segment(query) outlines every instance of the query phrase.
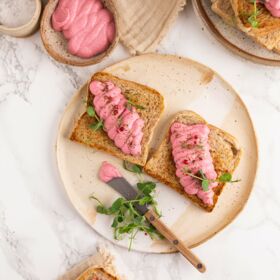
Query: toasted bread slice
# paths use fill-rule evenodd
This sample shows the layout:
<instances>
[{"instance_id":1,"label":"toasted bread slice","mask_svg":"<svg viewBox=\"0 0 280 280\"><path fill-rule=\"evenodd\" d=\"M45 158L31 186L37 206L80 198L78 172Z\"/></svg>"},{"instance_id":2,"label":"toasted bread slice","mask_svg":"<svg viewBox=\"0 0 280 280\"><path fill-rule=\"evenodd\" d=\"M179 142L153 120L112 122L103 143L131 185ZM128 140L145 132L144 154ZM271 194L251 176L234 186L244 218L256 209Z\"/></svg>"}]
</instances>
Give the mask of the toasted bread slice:
<instances>
[{"instance_id":1,"label":"toasted bread slice","mask_svg":"<svg viewBox=\"0 0 280 280\"><path fill-rule=\"evenodd\" d=\"M224 22L232 26L233 26L237 27L237 23L235 15L230 1L228 0L216 0L212 5L212 10L223 19ZM250 32L246 34L257 43L258 43L269 50L272 50L280 53L280 30L276 30L265 35L257 34L259 35L252 35Z\"/></svg>"},{"instance_id":2,"label":"toasted bread slice","mask_svg":"<svg viewBox=\"0 0 280 280\"><path fill-rule=\"evenodd\" d=\"M235 15L231 5L231 2L228 0L217 0L213 2L212 3L211 7L214 12L222 18L224 22L232 26L235 26L236 24L235 19Z\"/></svg>"},{"instance_id":3,"label":"toasted bread slice","mask_svg":"<svg viewBox=\"0 0 280 280\"><path fill-rule=\"evenodd\" d=\"M171 122L164 139L156 152L152 156L143 169L147 172L146 173L182 194L192 200L193 202L209 212L213 210L221 193L225 183L220 183L217 187L213 189L215 194L214 197L214 205L207 205L195 195L190 195L185 192L179 181L179 179L176 175L176 169L172 154L172 149L170 141L170 135L169 131L171 124L177 121L189 125L205 123L207 122L199 115L191 111L184 111L175 115ZM239 162L241 154L241 150L238 143L234 137L222 130L211 125L207 124L210 129L209 138L210 152L212 157L215 170L218 176L227 172L232 174Z\"/></svg>"},{"instance_id":4,"label":"toasted bread slice","mask_svg":"<svg viewBox=\"0 0 280 280\"><path fill-rule=\"evenodd\" d=\"M115 146L114 142L108 137L106 132L102 130L95 131L90 128L90 126L94 121L94 119L90 117L85 112L78 121L70 138L70 139L87 145L115 156L119 158L139 165L144 166L147 160L150 142L152 138L153 131L160 118L160 116L164 109L164 100L160 93L153 89L143 85L130 81L120 79L110 74L102 72L99 72L94 75L91 80L106 81L111 81L121 89L124 96L134 103L143 106L144 109L136 109L138 113L145 123L143 130L144 135L141 142L142 150L140 156L135 156L124 154L119 148ZM89 91L88 96L87 104L92 106L92 95Z\"/></svg>"},{"instance_id":5,"label":"toasted bread slice","mask_svg":"<svg viewBox=\"0 0 280 280\"><path fill-rule=\"evenodd\" d=\"M258 26L257 28L252 27L248 20L248 19L252 14L254 10L254 5L251 1L245 0L231 0L233 10L236 17L236 21L238 28L245 32L250 34L252 36L266 35L274 31L279 30L280 26L280 18L273 17L263 4L259 3L257 4L258 14L257 16Z\"/></svg>"},{"instance_id":6,"label":"toasted bread slice","mask_svg":"<svg viewBox=\"0 0 280 280\"><path fill-rule=\"evenodd\" d=\"M79 276L78 277L76 280L96 280L94 279L101 280L119 280L119 279L105 271L103 268L95 267L91 267L89 268Z\"/></svg>"}]
</instances>

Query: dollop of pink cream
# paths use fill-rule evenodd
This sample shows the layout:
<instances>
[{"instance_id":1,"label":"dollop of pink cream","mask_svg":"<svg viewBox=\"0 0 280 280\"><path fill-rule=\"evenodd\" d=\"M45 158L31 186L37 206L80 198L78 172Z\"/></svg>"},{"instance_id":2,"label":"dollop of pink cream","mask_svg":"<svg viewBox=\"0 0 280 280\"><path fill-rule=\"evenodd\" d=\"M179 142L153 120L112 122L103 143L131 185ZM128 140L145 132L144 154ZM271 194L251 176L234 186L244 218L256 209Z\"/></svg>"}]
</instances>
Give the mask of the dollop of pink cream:
<instances>
[{"instance_id":1,"label":"dollop of pink cream","mask_svg":"<svg viewBox=\"0 0 280 280\"><path fill-rule=\"evenodd\" d=\"M170 141L171 139L173 157L176 167L176 174L179 178L181 184L184 188L185 192L191 195L197 195L206 205L213 205L213 201L214 193L213 188L217 186L217 182L210 183L208 192L203 190L201 181L190 176L185 173L186 169L190 173L195 175L198 174L199 170L202 170L208 180L215 180L217 177L210 152L210 147L208 142L209 128L204 124L188 125L178 122L174 122L171 127L171 134Z\"/></svg>"},{"instance_id":2,"label":"dollop of pink cream","mask_svg":"<svg viewBox=\"0 0 280 280\"><path fill-rule=\"evenodd\" d=\"M116 167L109 163L105 161L103 161L101 166L99 170L99 179L104 182L106 183L110 181L115 178L121 178L122 176Z\"/></svg>"},{"instance_id":3,"label":"dollop of pink cream","mask_svg":"<svg viewBox=\"0 0 280 280\"><path fill-rule=\"evenodd\" d=\"M122 93L120 88L109 81L105 82L96 81L92 81L89 88L94 97L93 100L93 105L97 114L103 121L104 125L104 129L107 133L110 139L112 139L117 147L121 149L124 154L137 155L141 154L141 143L143 136L144 119L143 121L133 106L127 106L128 104L126 99Z\"/></svg>"},{"instance_id":4,"label":"dollop of pink cream","mask_svg":"<svg viewBox=\"0 0 280 280\"><path fill-rule=\"evenodd\" d=\"M265 6L270 12L274 17L280 17L280 0L266 0L265 5Z\"/></svg>"},{"instance_id":5,"label":"dollop of pink cream","mask_svg":"<svg viewBox=\"0 0 280 280\"><path fill-rule=\"evenodd\" d=\"M64 36L68 41L68 51L72 54L84 58L89 58L105 51L113 41L115 37L115 26L114 19L110 11L103 6L101 0L59 0L58 4L52 16L52 25L55 31L62 32Z\"/></svg>"}]
</instances>

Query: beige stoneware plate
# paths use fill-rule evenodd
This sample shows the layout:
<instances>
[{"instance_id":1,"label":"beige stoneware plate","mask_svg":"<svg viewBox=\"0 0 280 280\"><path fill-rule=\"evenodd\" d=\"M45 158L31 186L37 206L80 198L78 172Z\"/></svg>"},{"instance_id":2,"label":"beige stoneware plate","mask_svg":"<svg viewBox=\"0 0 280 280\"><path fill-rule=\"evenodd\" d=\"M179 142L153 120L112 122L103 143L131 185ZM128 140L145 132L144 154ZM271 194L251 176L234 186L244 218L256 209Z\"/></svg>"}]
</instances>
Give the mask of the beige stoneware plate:
<instances>
[{"instance_id":1,"label":"beige stoneware plate","mask_svg":"<svg viewBox=\"0 0 280 280\"><path fill-rule=\"evenodd\" d=\"M165 110L155 132L155 138L152 144L153 147L157 146L165 131L167 122L176 112L186 109L192 110L200 114L209 122L233 134L239 141L243 149L243 157L233 177L243 179L240 183L228 185L223 192L215 209L212 213L208 213L197 207L180 195L162 184L158 184L156 196L163 215L163 219L190 247L194 247L210 238L230 223L244 207L250 195L253 185L257 168L258 156L257 142L252 122L244 104L234 89L212 70L207 67L188 59L169 55L148 54L134 57L111 66L104 70L121 78L130 80L144 84L156 89L165 97ZM119 196L110 187L98 180L97 173L102 161L106 160L116 165L127 180L133 184L138 181L133 174L123 170L121 161L109 155L70 141L69 135L75 121L85 109L84 98L86 94L86 84L80 91L75 94L65 110L59 128L57 142L57 162L62 181L66 191L73 205L88 224L104 237L124 247L128 247L128 240L115 241L110 226L112 218L102 215L96 214L94 201L89 200L90 193L96 195L106 206ZM152 241L147 236L139 234L133 245L133 249L146 252L165 253L175 251L166 241Z\"/></svg>"},{"instance_id":2,"label":"beige stoneware plate","mask_svg":"<svg viewBox=\"0 0 280 280\"><path fill-rule=\"evenodd\" d=\"M211 10L211 0L192 0L193 6L196 13L199 18L203 23L211 34L223 45L230 50L239 55L256 63L273 66L280 66L280 54L270 51L256 43L242 32L235 28L223 22L223 20Z\"/></svg>"}]
</instances>

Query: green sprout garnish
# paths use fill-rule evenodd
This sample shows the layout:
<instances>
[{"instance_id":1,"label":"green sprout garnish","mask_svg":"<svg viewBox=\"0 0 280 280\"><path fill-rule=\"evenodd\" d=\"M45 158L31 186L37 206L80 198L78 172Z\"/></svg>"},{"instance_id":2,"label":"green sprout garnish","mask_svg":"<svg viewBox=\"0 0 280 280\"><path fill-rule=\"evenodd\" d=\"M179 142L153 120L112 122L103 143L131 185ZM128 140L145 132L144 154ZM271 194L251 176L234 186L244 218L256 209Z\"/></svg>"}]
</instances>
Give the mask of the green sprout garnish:
<instances>
[{"instance_id":1,"label":"green sprout garnish","mask_svg":"<svg viewBox=\"0 0 280 280\"><path fill-rule=\"evenodd\" d=\"M135 107L137 109L143 110L146 108L144 106L137 104L128 99L127 102L126 106L130 111L131 109L131 107Z\"/></svg>"},{"instance_id":2,"label":"green sprout garnish","mask_svg":"<svg viewBox=\"0 0 280 280\"><path fill-rule=\"evenodd\" d=\"M88 106L87 108L87 112L88 116L89 116L96 119L96 122L92 123L89 127L95 131L99 131L98 130L103 128L104 126L103 122L97 115L93 106Z\"/></svg>"},{"instance_id":3,"label":"green sprout garnish","mask_svg":"<svg viewBox=\"0 0 280 280\"><path fill-rule=\"evenodd\" d=\"M201 181L201 184L203 191L207 192L209 190L209 186L210 184L215 182L222 183L234 183L242 181L240 179L236 180L232 180L232 175L229 173L224 173L219 177L215 180L211 180L206 177L205 173L201 170L196 174L191 173L187 166L186 165L183 169L183 172L184 174Z\"/></svg>"},{"instance_id":4,"label":"green sprout garnish","mask_svg":"<svg viewBox=\"0 0 280 280\"><path fill-rule=\"evenodd\" d=\"M156 213L160 216L161 215L157 208L157 202L155 201L154 194L156 186L156 183L149 181L144 182L138 182L137 184L138 194L136 198L132 200L127 200L122 197L116 199L110 207L106 207L99 199L92 195L90 198L96 200L98 203L97 209L96 207L97 212L101 214L113 216L113 221L111 225L114 231L114 238L117 240L121 240L127 235L129 235L129 250L131 249L133 241L135 238L138 232L143 232L148 235L153 239L159 238L162 239L162 235L146 220L145 216L141 215L137 210L136 205L145 206L149 206L153 208ZM126 164L126 169L138 175L142 173L142 169L137 165L130 164L129 169Z\"/></svg>"},{"instance_id":5,"label":"green sprout garnish","mask_svg":"<svg viewBox=\"0 0 280 280\"><path fill-rule=\"evenodd\" d=\"M252 0L253 6L253 13L248 17L248 21L251 25L253 28L257 28L259 27L259 23L257 19L257 17L260 13L260 12L257 7L257 0Z\"/></svg>"}]
</instances>

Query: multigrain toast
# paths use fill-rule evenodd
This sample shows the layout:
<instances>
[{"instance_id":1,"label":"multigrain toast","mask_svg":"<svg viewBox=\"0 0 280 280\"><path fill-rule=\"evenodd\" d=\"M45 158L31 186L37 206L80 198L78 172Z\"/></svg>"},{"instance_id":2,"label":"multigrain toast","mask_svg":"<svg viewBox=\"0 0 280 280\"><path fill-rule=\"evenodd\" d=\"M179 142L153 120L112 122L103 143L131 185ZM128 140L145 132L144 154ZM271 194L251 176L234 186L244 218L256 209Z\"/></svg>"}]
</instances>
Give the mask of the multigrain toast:
<instances>
[{"instance_id":1,"label":"multigrain toast","mask_svg":"<svg viewBox=\"0 0 280 280\"><path fill-rule=\"evenodd\" d=\"M195 203L210 213L214 208L225 184L220 182L218 186L213 189L215 194L214 197L214 205L207 205L195 195L190 195L186 193L180 183L178 178L175 173L176 169L173 159L172 153L172 149L170 141L170 126L176 121L189 125L198 124L202 123L206 124L205 120L197 114L191 111L184 111L175 115L175 116L171 121L168 129L162 142L159 147L149 160L143 169L147 172L146 173L172 188L190 199ZM241 150L237 141L235 138L226 132L207 123L207 125L210 129L209 138L210 151L215 170L217 173L218 177L224 173L233 173L239 162L241 154Z\"/></svg>"},{"instance_id":2,"label":"multigrain toast","mask_svg":"<svg viewBox=\"0 0 280 280\"><path fill-rule=\"evenodd\" d=\"M89 268L79 276L76 280L96 280L94 279L103 280L117 280L119 279L114 276L113 276L107 272L102 268Z\"/></svg>"},{"instance_id":3,"label":"multigrain toast","mask_svg":"<svg viewBox=\"0 0 280 280\"><path fill-rule=\"evenodd\" d=\"M268 11L264 4L257 2L257 11L258 9L257 17L258 25L255 29L248 21L248 19L252 14L254 10L254 6L253 1L243 0L230 0L236 19L237 26L243 31L251 35L252 36L267 35L274 31L279 30L280 24L280 18L275 17L271 15L270 11Z\"/></svg>"},{"instance_id":4,"label":"multigrain toast","mask_svg":"<svg viewBox=\"0 0 280 280\"><path fill-rule=\"evenodd\" d=\"M212 3L212 9L215 13L221 17L224 22L239 29L247 34L253 40L269 50L272 50L280 53L280 26L276 30L268 32L267 30L263 35L260 31L257 35L256 31L258 30L253 30L249 27L247 25L241 24L241 19L236 17L234 11L232 7L231 1L227 0L217 0Z\"/></svg>"},{"instance_id":5,"label":"multigrain toast","mask_svg":"<svg viewBox=\"0 0 280 280\"><path fill-rule=\"evenodd\" d=\"M236 23L234 11L233 11L231 3L229 0L216 0L212 2L212 6L211 7L214 12L222 18L224 22L232 26L236 26Z\"/></svg>"},{"instance_id":6,"label":"multigrain toast","mask_svg":"<svg viewBox=\"0 0 280 280\"><path fill-rule=\"evenodd\" d=\"M136 109L138 113L145 123L143 130L144 135L141 143L142 151L139 156L135 156L124 154L120 149L116 147L113 141L108 137L106 132L102 130L95 131L89 127L95 120L86 113L84 113L78 121L71 135L70 139L87 145L94 148L98 149L113 155L119 158L139 165L144 166L147 160L149 149L149 145L152 138L154 128L158 122L161 114L164 108L164 101L160 93L153 89L137 83L120 79L108 73L103 72L99 72L92 77L91 81L96 80L104 82L105 81L111 81L121 89L124 96L134 103L144 107L144 109ZM92 105L92 94L88 93L87 106Z\"/></svg>"}]
</instances>

